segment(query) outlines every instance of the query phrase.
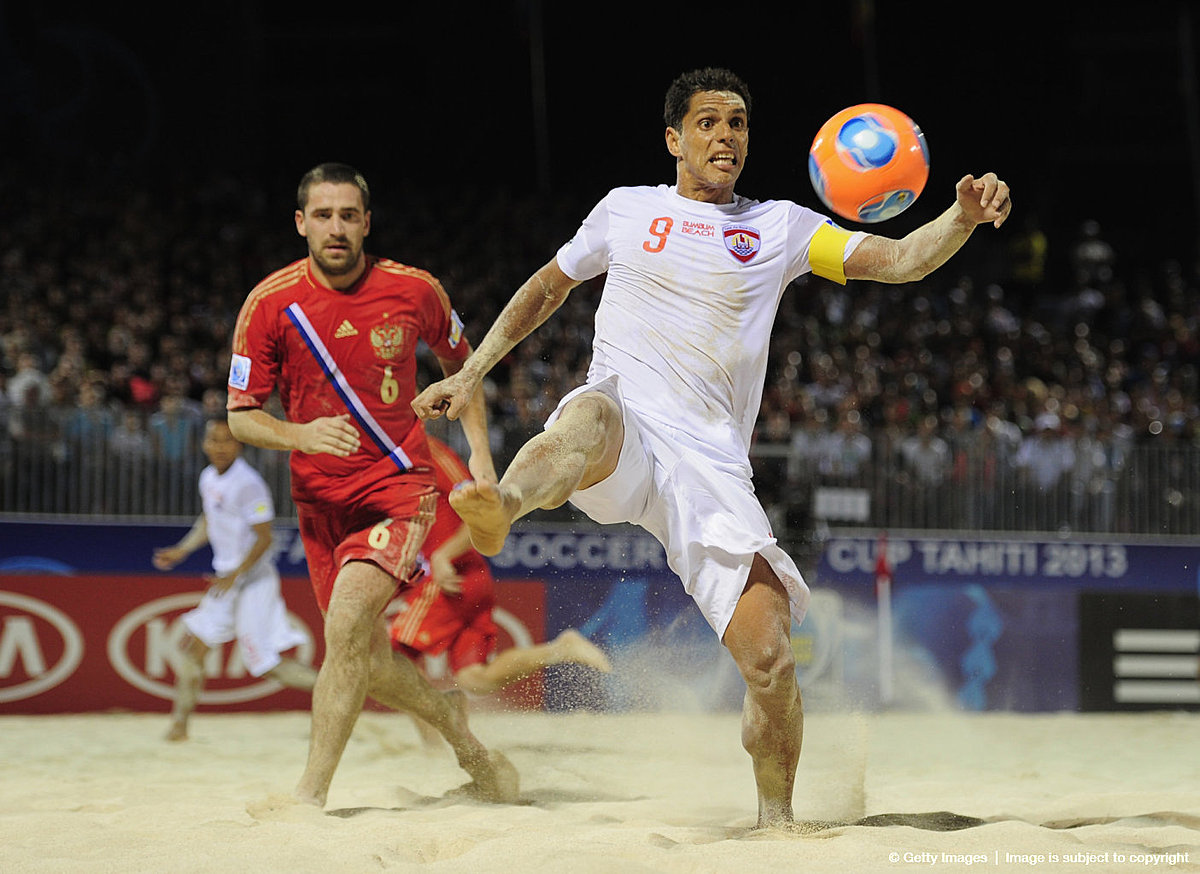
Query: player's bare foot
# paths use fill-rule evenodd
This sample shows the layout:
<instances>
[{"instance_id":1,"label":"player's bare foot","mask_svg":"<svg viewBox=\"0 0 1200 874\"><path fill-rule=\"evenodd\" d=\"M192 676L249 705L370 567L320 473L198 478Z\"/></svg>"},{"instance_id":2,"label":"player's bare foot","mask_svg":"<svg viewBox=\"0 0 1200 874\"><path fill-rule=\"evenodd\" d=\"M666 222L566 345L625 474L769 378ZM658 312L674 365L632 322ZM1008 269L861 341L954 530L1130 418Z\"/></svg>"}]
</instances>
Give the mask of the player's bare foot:
<instances>
[{"instance_id":1,"label":"player's bare foot","mask_svg":"<svg viewBox=\"0 0 1200 874\"><path fill-rule=\"evenodd\" d=\"M516 802L519 796L519 777L517 771L502 754L488 751L469 730L467 696L458 690L451 690L445 694L446 703L450 706L452 727L451 733L443 735L454 750L458 764L472 777L472 781L455 790L455 794L460 794L487 801L502 803Z\"/></svg>"},{"instance_id":2,"label":"player's bare foot","mask_svg":"<svg viewBox=\"0 0 1200 874\"><path fill-rule=\"evenodd\" d=\"M310 821L315 817L322 816L321 805L299 799L294 795L272 794L265 798L247 803L245 809L250 816L259 821Z\"/></svg>"},{"instance_id":3,"label":"player's bare foot","mask_svg":"<svg viewBox=\"0 0 1200 874\"><path fill-rule=\"evenodd\" d=\"M768 832L807 836L831 829L845 824L835 822L797 821L790 819L766 824L761 823L752 830L751 834L758 835Z\"/></svg>"},{"instance_id":4,"label":"player's bare foot","mask_svg":"<svg viewBox=\"0 0 1200 874\"><path fill-rule=\"evenodd\" d=\"M325 807L328 791L328 784L322 785L314 780L307 769L288 798L290 803L321 808Z\"/></svg>"},{"instance_id":5,"label":"player's bare foot","mask_svg":"<svg viewBox=\"0 0 1200 874\"><path fill-rule=\"evenodd\" d=\"M187 723L177 722L173 721L170 726L165 736L165 740L172 742L182 742L188 739Z\"/></svg>"},{"instance_id":6,"label":"player's bare foot","mask_svg":"<svg viewBox=\"0 0 1200 874\"><path fill-rule=\"evenodd\" d=\"M787 802L780 802L776 803L767 801L760 796L758 821L756 827L758 829L784 829L793 830L796 825L791 804Z\"/></svg>"},{"instance_id":7,"label":"player's bare foot","mask_svg":"<svg viewBox=\"0 0 1200 874\"><path fill-rule=\"evenodd\" d=\"M496 555L501 551L516 514L516 500L502 492L498 484L469 481L456 486L449 495L451 505L467 526L472 544L482 555Z\"/></svg>"},{"instance_id":8,"label":"player's bare foot","mask_svg":"<svg viewBox=\"0 0 1200 874\"><path fill-rule=\"evenodd\" d=\"M290 797L291 802L297 805L319 808L323 808L326 802L326 797L322 795L320 796L305 792L296 789Z\"/></svg>"},{"instance_id":9,"label":"player's bare foot","mask_svg":"<svg viewBox=\"0 0 1200 874\"><path fill-rule=\"evenodd\" d=\"M593 668L604 673L609 673L612 669L611 662L605 653L578 631L573 629L567 629L555 638L555 644L561 654L563 660Z\"/></svg>"},{"instance_id":10,"label":"player's bare foot","mask_svg":"<svg viewBox=\"0 0 1200 874\"><path fill-rule=\"evenodd\" d=\"M488 755L486 766L467 769L473 776L472 781L453 790L448 794L454 796L462 796L493 803L516 803L519 799L519 774L511 763L503 754L493 751Z\"/></svg>"}]
</instances>

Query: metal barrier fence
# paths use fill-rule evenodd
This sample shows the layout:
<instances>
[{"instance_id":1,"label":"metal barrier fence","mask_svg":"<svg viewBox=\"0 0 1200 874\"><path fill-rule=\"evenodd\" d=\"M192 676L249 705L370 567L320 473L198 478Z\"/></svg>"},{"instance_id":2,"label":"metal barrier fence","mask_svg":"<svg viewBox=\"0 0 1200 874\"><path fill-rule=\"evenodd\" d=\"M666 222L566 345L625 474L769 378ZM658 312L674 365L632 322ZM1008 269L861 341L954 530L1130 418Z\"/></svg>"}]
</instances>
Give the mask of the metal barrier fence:
<instances>
[{"instance_id":1,"label":"metal barrier fence","mask_svg":"<svg viewBox=\"0 0 1200 874\"><path fill-rule=\"evenodd\" d=\"M107 410L10 408L8 427L0 430L0 512L26 514L116 516L195 517L200 511L198 475L207 462L201 451L203 419L191 413L171 417L130 411L114 414ZM244 456L263 474L275 496L279 517L295 516L290 494L287 454L245 447Z\"/></svg>"},{"instance_id":2,"label":"metal barrier fence","mask_svg":"<svg viewBox=\"0 0 1200 874\"><path fill-rule=\"evenodd\" d=\"M855 473L831 473L800 462L791 446L758 444L752 452L757 489L781 541L827 525L897 530L906 529L953 531L1048 532L1057 534L1192 535L1200 534L1200 448L1189 444L1149 444L1123 447L1118 454L1095 447L1074 454L1074 462L1054 476L1033 464L1024 465L980 446L957 451L939 475L926 478L898 453L876 451Z\"/></svg>"},{"instance_id":3,"label":"metal barrier fence","mask_svg":"<svg viewBox=\"0 0 1200 874\"><path fill-rule=\"evenodd\" d=\"M879 439L855 471L809 456L786 444L757 444L752 452L756 487L781 540L799 539L825 524L876 528L1154 535L1192 535L1200 533L1200 449L1190 444L1148 443L1144 445L1072 447L1073 463L1052 482L1037 482L1038 465L1021 465L1011 452L1002 454L982 444L956 449L943 467L917 464ZM188 517L200 512L196 480L205 462L200 450L201 423L193 417L174 420L128 414L120 422L89 420L78 410L10 410L6 428L0 428L0 513L21 514ZM265 476L275 495L279 517L292 517L287 454L246 447L246 458ZM503 434L499 429L494 449L500 470L528 433ZM441 435L455 445L457 435Z\"/></svg>"}]
</instances>

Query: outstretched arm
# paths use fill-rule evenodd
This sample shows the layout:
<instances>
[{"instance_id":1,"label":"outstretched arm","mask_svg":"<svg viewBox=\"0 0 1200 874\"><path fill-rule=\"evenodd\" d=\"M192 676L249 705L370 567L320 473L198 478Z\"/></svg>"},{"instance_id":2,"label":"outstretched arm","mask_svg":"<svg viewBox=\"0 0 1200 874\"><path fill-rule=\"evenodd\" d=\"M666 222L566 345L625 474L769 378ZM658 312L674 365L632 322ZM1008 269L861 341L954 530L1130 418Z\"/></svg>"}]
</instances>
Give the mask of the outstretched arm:
<instances>
[{"instance_id":1,"label":"outstretched arm","mask_svg":"<svg viewBox=\"0 0 1200 874\"><path fill-rule=\"evenodd\" d=\"M498 481L489 440L486 401L482 392L475 391L457 415L471 451L467 465L474 480L494 483ZM455 361L438 358L445 377L450 378L462 371L466 361Z\"/></svg>"},{"instance_id":2,"label":"outstretched arm","mask_svg":"<svg viewBox=\"0 0 1200 874\"><path fill-rule=\"evenodd\" d=\"M460 525L453 534L429 554L430 574L436 585L445 593L452 596L462 594L461 578L454 566L454 562L472 549L468 528L464 525Z\"/></svg>"},{"instance_id":3,"label":"outstretched arm","mask_svg":"<svg viewBox=\"0 0 1200 874\"><path fill-rule=\"evenodd\" d=\"M170 570L208 542L206 518L202 513L195 521L188 533L176 544L156 549L153 555L152 562L155 567L160 570Z\"/></svg>"},{"instance_id":4,"label":"outstretched arm","mask_svg":"<svg viewBox=\"0 0 1200 874\"><path fill-rule=\"evenodd\" d=\"M252 525L252 529L255 535L255 541L239 565L232 570L224 574L208 576L210 588L218 592L228 591L242 574L249 570L266 554L273 544L273 520L267 520Z\"/></svg>"},{"instance_id":5,"label":"outstretched arm","mask_svg":"<svg viewBox=\"0 0 1200 874\"><path fill-rule=\"evenodd\" d=\"M228 415L228 423L233 436L242 443L275 450L296 450L309 454L325 453L345 458L359 448L360 442L358 431L350 422L350 415L346 413L336 416L318 418L306 423L295 423L280 419L261 409L231 410Z\"/></svg>"},{"instance_id":6,"label":"outstretched arm","mask_svg":"<svg viewBox=\"0 0 1200 874\"><path fill-rule=\"evenodd\" d=\"M522 340L543 323L558 309L578 282L565 274L559 267L556 259L552 258L517 290L481 343L458 372L426 388L413 402L413 409L421 419L436 418L444 414L451 419L457 419L467 406L485 375Z\"/></svg>"},{"instance_id":7,"label":"outstretched arm","mask_svg":"<svg viewBox=\"0 0 1200 874\"><path fill-rule=\"evenodd\" d=\"M956 185L956 202L941 215L898 240L875 235L868 236L845 261L845 274L848 279L866 279L889 283L901 283L922 279L943 264L962 247L978 224L990 222L998 229L1010 214L1012 205L1008 185L998 179L994 173L988 173L978 178L967 174Z\"/></svg>"}]
</instances>

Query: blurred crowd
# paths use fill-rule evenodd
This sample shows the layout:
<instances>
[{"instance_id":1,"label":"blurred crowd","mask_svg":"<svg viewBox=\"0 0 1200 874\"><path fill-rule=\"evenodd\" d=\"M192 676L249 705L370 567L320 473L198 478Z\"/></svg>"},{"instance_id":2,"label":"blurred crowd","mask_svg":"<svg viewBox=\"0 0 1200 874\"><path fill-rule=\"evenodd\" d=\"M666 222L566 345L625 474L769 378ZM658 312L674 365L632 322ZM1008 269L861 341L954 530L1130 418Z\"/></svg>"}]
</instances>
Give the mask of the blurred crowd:
<instances>
[{"instance_id":1,"label":"blurred crowd","mask_svg":"<svg viewBox=\"0 0 1200 874\"><path fill-rule=\"evenodd\" d=\"M1152 269L1126 270L1120 246L1096 221L1081 220L1070 238L1050 239L1033 216L991 237L978 233L961 254L927 280L898 287L855 282L844 287L807 275L782 300L755 442L764 502L785 505L809 482L848 483L872 470L924 488L923 496L968 477L1011 470L1016 482L1047 494L1071 481L1098 492L1118 477L1136 446L1197 446L1200 291L1195 265L1166 258ZM7 458L24 443L65 458L70 447L99 443L109 452L170 459L195 473L198 429L206 410L222 409L232 328L242 299L258 280L306 252L292 224L293 183L242 180L231 174L201 178L177 175L109 185L32 188L17 179L0 178L0 192L15 220L0 224L0 437ZM577 199L478 187L441 200L401 191L376 200L369 251L429 269L442 280L472 339L478 342L516 286L565 243L600 192ZM599 280L576 289L558 314L495 369L487 385L496 452L502 464L586 372ZM430 359L423 361L423 381L435 376ZM1048 270L1055 252L1064 269Z\"/></svg>"},{"instance_id":2,"label":"blurred crowd","mask_svg":"<svg viewBox=\"0 0 1200 874\"><path fill-rule=\"evenodd\" d=\"M773 363L756 437L760 444L789 447L785 467L759 482L767 500L786 500L786 491L809 481L877 483L882 472L891 482L890 503L906 488L941 503L942 513L929 521L940 527L996 523L958 505L962 488L995 481L1016 505L1003 527L1129 531L1130 521L1114 518L1115 494L1129 476L1132 453L1148 449L1160 458L1173 447L1200 447L1197 404L1200 356L1200 288L1194 266L1165 259L1151 271L1123 271L1119 247L1106 239L1096 220L1082 220L1074 237L1054 243L1067 251L1064 276L1052 279L1045 260L1051 243L1033 218L1009 235L998 268L973 273L971 260L953 261L928 280L899 287L856 282L844 288L810 278L784 300L772 346ZM1038 512L1021 513L1021 491L1038 498Z\"/></svg>"}]
</instances>

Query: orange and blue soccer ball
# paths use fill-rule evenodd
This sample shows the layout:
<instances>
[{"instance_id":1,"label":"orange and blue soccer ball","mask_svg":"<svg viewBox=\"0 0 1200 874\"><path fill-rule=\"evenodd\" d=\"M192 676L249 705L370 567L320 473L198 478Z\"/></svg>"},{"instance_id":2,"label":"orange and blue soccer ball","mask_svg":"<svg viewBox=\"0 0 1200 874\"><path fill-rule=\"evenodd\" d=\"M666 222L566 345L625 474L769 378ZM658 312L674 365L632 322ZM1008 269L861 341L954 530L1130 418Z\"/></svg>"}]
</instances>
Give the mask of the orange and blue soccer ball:
<instances>
[{"instance_id":1,"label":"orange and blue soccer ball","mask_svg":"<svg viewBox=\"0 0 1200 874\"><path fill-rule=\"evenodd\" d=\"M842 218L864 223L877 223L897 216L914 203L926 184L929 171L929 153L925 138L919 127L907 115L888 105L867 103L849 107L833 115L818 131L809 153L809 175L815 191L826 206Z\"/></svg>"}]
</instances>

